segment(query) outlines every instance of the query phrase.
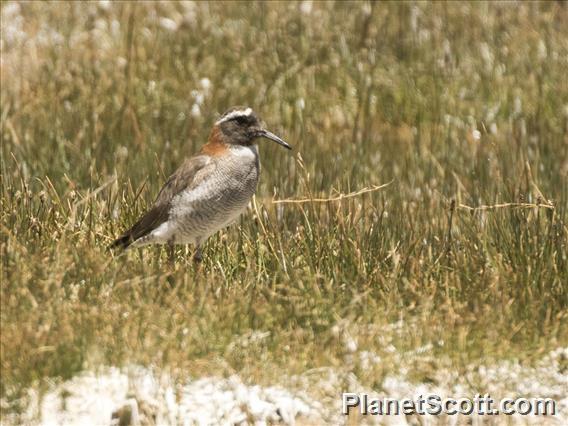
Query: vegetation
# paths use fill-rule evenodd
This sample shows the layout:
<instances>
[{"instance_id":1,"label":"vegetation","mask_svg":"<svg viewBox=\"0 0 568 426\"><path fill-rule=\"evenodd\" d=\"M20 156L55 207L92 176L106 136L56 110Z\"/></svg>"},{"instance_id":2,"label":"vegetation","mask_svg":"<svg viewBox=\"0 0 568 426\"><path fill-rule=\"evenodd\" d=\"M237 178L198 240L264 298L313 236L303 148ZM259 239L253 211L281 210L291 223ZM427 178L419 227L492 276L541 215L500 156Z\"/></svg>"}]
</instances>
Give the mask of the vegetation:
<instances>
[{"instance_id":1,"label":"vegetation","mask_svg":"<svg viewBox=\"0 0 568 426\"><path fill-rule=\"evenodd\" d=\"M562 2L522 3L276 3L2 3L1 176L1 355L2 397L12 399L44 377L70 377L85 368L136 363L162 368L179 377L236 373L250 382L267 383L323 365L347 370L345 353L355 350L337 335L347 329L357 348L381 356L381 369L355 372L365 384L379 388L383 375L400 367L390 347L404 353L431 344L437 359L459 370L480 360L518 358L530 363L548 350L567 345L568 221L568 10ZM155 246L115 256L105 247L146 209L170 172L205 142L216 115L234 105L250 105L295 148L292 154L259 140L263 170L255 201L237 224L208 240L200 269L191 264L191 248L177 247L175 266L168 264L166 250ZM392 182L386 187L339 200L274 203L278 200L325 199ZM426 380L435 366L415 366L415 380ZM255 331L270 333L254 343L237 343Z\"/></svg>"}]
</instances>

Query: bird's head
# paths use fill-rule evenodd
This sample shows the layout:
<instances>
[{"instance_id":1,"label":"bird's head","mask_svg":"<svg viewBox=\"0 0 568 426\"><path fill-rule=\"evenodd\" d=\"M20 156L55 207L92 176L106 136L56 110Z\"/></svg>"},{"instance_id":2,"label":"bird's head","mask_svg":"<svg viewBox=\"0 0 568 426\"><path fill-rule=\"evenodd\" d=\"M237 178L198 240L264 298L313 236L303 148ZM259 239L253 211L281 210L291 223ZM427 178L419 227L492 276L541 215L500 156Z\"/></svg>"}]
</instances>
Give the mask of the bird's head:
<instances>
[{"instance_id":1,"label":"bird's head","mask_svg":"<svg viewBox=\"0 0 568 426\"><path fill-rule=\"evenodd\" d=\"M222 134L224 142L229 144L247 146L252 145L255 139L262 137L273 141L283 146L288 149L292 147L279 137L267 130L260 119L250 107L233 107L227 111L216 121L215 125Z\"/></svg>"}]
</instances>

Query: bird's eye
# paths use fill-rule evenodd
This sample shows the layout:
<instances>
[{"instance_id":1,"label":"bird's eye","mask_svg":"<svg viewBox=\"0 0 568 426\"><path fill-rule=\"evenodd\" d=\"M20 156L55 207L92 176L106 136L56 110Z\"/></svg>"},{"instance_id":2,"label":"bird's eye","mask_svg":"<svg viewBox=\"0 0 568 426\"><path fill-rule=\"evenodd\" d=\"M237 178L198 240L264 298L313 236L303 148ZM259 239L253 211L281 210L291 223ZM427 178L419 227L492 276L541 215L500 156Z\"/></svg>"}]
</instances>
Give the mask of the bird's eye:
<instances>
[{"instance_id":1,"label":"bird's eye","mask_svg":"<svg viewBox=\"0 0 568 426\"><path fill-rule=\"evenodd\" d=\"M238 124L242 125L246 124L248 122L247 117L243 116L238 116L234 119Z\"/></svg>"}]
</instances>

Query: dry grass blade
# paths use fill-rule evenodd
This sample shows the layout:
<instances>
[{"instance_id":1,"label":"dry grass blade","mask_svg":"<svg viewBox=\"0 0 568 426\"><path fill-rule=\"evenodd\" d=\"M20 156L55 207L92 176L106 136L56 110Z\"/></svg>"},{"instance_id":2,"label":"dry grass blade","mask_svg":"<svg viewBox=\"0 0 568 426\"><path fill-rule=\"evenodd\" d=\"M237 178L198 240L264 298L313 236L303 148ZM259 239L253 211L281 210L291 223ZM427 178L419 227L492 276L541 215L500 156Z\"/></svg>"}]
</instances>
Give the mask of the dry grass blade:
<instances>
[{"instance_id":1,"label":"dry grass blade","mask_svg":"<svg viewBox=\"0 0 568 426\"><path fill-rule=\"evenodd\" d=\"M284 204L282 203L298 204L314 202L326 202L341 201L345 199L351 198L362 195L366 193L374 192L382 189L389 186L393 183L393 179L391 181L385 184L379 185L372 185L371 187L367 187L357 191L346 194L341 194L337 196L333 197L325 198L311 198L291 199L273 200L272 203L275 204Z\"/></svg>"},{"instance_id":2,"label":"dry grass blade","mask_svg":"<svg viewBox=\"0 0 568 426\"><path fill-rule=\"evenodd\" d=\"M502 204L488 205L483 205L475 207L468 206L463 204L459 204L458 208L470 211L480 211L493 210L505 208L544 208L548 209L553 210L555 209L554 205L550 204L521 203L500 203Z\"/></svg>"},{"instance_id":3,"label":"dry grass blade","mask_svg":"<svg viewBox=\"0 0 568 426\"><path fill-rule=\"evenodd\" d=\"M113 176L93 191L88 192L84 198L74 203L68 222L69 226L74 226L77 210L79 207L98 195L102 191L107 187L116 181L116 176Z\"/></svg>"}]
</instances>

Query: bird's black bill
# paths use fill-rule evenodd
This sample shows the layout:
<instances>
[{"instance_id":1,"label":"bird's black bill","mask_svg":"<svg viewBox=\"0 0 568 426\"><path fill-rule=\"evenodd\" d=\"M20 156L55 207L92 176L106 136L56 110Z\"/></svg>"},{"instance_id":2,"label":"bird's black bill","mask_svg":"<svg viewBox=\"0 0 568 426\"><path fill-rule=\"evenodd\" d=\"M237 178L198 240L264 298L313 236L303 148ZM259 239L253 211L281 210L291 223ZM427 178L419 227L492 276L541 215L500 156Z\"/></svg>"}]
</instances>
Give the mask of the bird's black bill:
<instances>
[{"instance_id":1,"label":"bird's black bill","mask_svg":"<svg viewBox=\"0 0 568 426\"><path fill-rule=\"evenodd\" d=\"M282 139L274 134L268 131L263 129L258 132L258 137L263 137L273 141L283 146L288 149L292 150L292 147Z\"/></svg>"}]
</instances>

